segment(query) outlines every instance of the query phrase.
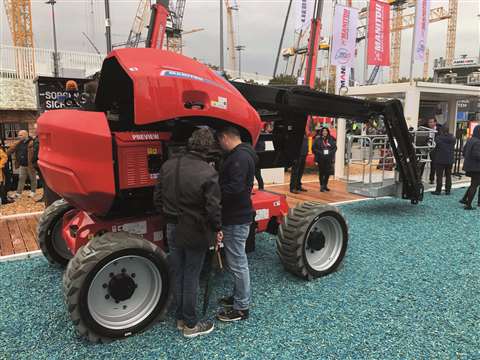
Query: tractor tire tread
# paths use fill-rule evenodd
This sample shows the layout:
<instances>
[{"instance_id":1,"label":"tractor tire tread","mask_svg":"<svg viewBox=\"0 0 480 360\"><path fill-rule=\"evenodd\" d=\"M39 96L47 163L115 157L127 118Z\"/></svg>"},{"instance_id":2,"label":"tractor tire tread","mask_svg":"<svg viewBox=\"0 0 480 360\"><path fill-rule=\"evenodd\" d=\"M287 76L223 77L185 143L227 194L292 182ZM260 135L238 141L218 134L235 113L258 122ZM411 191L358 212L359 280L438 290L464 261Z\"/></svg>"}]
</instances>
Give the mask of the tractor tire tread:
<instances>
[{"instance_id":1,"label":"tractor tire tread","mask_svg":"<svg viewBox=\"0 0 480 360\"><path fill-rule=\"evenodd\" d=\"M79 307L79 303L80 289L85 278L98 262L115 252L131 248L136 248L155 252L162 257L165 262L167 261L165 253L155 245L145 240L123 232L107 233L96 237L80 248L74 258L69 263L63 277L63 290L65 302L72 321L78 333L83 337L94 343L105 343L112 342L113 338L100 335L89 329L82 319ZM168 308L170 296L165 305L150 323L141 331L145 330L164 317Z\"/></svg>"},{"instance_id":2,"label":"tractor tire tread","mask_svg":"<svg viewBox=\"0 0 480 360\"><path fill-rule=\"evenodd\" d=\"M39 221L37 225L37 236L40 249L45 257L51 265L59 267L65 267L68 262L68 259L62 260L60 262L60 255L51 253L51 250L49 250L49 231L52 227L52 223L68 211L74 207L70 206L64 199L59 199L46 208L40 217Z\"/></svg>"}]
</instances>

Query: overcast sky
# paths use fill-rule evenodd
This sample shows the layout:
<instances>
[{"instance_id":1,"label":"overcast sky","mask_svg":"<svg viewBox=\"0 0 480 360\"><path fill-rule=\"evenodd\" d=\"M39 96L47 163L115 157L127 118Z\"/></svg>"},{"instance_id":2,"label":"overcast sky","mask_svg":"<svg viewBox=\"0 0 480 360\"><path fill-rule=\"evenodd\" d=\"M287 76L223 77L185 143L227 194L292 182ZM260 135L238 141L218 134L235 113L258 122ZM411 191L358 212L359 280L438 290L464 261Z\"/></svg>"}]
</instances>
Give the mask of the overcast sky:
<instances>
[{"instance_id":1,"label":"overcast sky","mask_svg":"<svg viewBox=\"0 0 480 360\"><path fill-rule=\"evenodd\" d=\"M239 10L235 20L239 38L238 43L247 47L242 55L242 68L248 72L271 75L284 18L289 0L238 0ZM55 6L58 45L60 50L69 50L94 52L81 32L87 33L101 50L105 50L104 23L104 0L58 0ZM218 64L219 54L219 1L187 0L184 19L184 31L202 27L204 31L186 35L184 39L185 44L184 53L189 56L194 56L203 61ZM459 9L457 29L457 39L455 56L465 54L478 57L480 40L480 0L459 0ZM110 0L112 24L113 42L124 42L128 36L138 4L138 0ZM44 1L32 0L34 38L35 46L41 48L53 48L50 5L46 5ZM435 58L445 56L447 21L441 21L430 25L428 40L430 51L431 67ZM412 30L405 30L402 34L401 76L406 76L409 69ZM2 0L0 7L0 40L2 44L12 44ZM323 15L323 23L322 36L329 36L333 0L326 0ZM293 46L293 33L294 17L292 13L287 29L287 35L283 47ZM363 69L363 41L359 46L356 64L357 70ZM448 7L448 0L432 0L432 8L440 6ZM415 75L420 76L424 67L420 64L415 65ZM354 6L360 8L366 4L365 0L354 0ZM285 64L282 60L279 68L283 71ZM384 74L387 79L389 69L385 69ZM320 60L319 67L324 63Z\"/></svg>"}]
</instances>

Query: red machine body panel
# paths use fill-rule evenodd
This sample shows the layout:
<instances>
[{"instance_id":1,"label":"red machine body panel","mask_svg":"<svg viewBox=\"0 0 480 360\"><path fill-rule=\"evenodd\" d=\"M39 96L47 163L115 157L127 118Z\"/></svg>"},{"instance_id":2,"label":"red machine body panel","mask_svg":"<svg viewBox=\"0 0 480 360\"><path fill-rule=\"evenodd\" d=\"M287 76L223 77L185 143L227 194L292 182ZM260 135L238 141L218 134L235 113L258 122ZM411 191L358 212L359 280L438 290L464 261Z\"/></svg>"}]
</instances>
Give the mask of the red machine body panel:
<instances>
[{"instance_id":1,"label":"red machine body panel","mask_svg":"<svg viewBox=\"0 0 480 360\"><path fill-rule=\"evenodd\" d=\"M164 234L163 233L164 222L162 216L156 215L123 218L105 219L100 219L81 210L74 209L65 214L63 218L63 227L62 234L69 249L74 255L83 246L96 235L105 232L116 232L125 231L130 233L139 235L159 246L165 250Z\"/></svg>"},{"instance_id":2,"label":"red machine body panel","mask_svg":"<svg viewBox=\"0 0 480 360\"><path fill-rule=\"evenodd\" d=\"M112 151L112 136L104 113L98 112L88 112L73 110L56 110L44 113L38 120L37 132L41 144L38 163L45 180L50 188L64 198L75 207L81 209L86 209L97 214L103 214L107 213L113 202L115 195L115 186Z\"/></svg>"},{"instance_id":3,"label":"red machine body panel","mask_svg":"<svg viewBox=\"0 0 480 360\"><path fill-rule=\"evenodd\" d=\"M74 254L91 239L97 234L108 231L110 232L126 231L139 235L165 249L165 240L163 230L165 225L162 217L156 214L152 215L142 215L137 217L106 219L98 218L81 210L74 209L65 214L63 220L63 236L70 251ZM270 222L274 219L276 223L280 224L288 212L288 205L286 201L286 196L265 191L254 191L252 194L252 200L253 206L256 211L257 232L263 232L267 230Z\"/></svg>"},{"instance_id":4,"label":"red machine body panel","mask_svg":"<svg viewBox=\"0 0 480 360\"><path fill-rule=\"evenodd\" d=\"M282 222L284 217L288 214L288 206L285 195L278 194L266 191L258 191L254 190L251 197L253 206L256 212L255 221L258 223L257 232L262 232L267 230L269 222L272 218L276 218L278 223Z\"/></svg>"},{"instance_id":5,"label":"red machine body panel","mask_svg":"<svg viewBox=\"0 0 480 360\"><path fill-rule=\"evenodd\" d=\"M117 146L117 152L119 179L119 189L128 189L141 187L154 186L156 183L162 161L162 142L170 139L170 133L150 132L120 132L114 134L115 141Z\"/></svg>"},{"instance_id":6,"label":"red machine body panel","mask_svg":"<svg viewBox=\"0 0 480 360\"><path fill-rule=\"evenodd\" d=\"M208 117L223 120L245 128L250 134L253 142L256 143L261 127L261 121L257 112L234 87L208 67L190 58L172 52L151 48L138 48L132 49L126 48L116 50L109 54L109 59L114 56L125 72L132 79L134 92L134 122L138 125L144 125L181 117Z\"/></svg>"}]
</instances>

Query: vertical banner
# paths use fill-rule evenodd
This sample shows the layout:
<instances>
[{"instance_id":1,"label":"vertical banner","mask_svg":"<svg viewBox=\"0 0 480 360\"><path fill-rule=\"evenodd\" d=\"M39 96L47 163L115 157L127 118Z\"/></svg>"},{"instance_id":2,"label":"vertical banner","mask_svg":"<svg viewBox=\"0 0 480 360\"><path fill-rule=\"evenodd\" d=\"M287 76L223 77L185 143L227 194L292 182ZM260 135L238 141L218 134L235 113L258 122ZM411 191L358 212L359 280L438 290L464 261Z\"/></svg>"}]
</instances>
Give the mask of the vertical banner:
<instances>
[{"instance_id":1,"label":"vertical banner","mask_svg":"<svg viewBox=\"0 0 480 360\"><path fill-rule=\"evenodd\" d=\"M351 67L354 65L355 52L358 17L358 10L340 5L336 5L333 23L333 31L331 51L330 56L332 65Z\"/></svg>"},{"instance_id":2,"label":"vertical banner","mask_svg":"<svg viewBox=\"0 0 480 360\"><path fill-rule=\"evenodd\" d=\"M378 0L370 0L368 24L368 47L367 62L369 65L390 66L390 5Z\"/></svg>"},{"instance_id":3,"label":"vertical banner","mask_svg":"<svg viewBox=\"0 0 480 360\"><path fill-rule=\"evenodd\" d=\"M350 67L349 67L343 65L339 66L336 66L336 75L335 92L336 96L341 94L341 89L343 88L348 89L349 85L350 73Z\"/></svg>"},{"instance_id":4,"label":"vertical banner","mask_svg":"<svg viewBox=\"0 0 480 360\"><path fill-rule=\"evenodd\" d=\"M296 15L295 30L299 31L304 30L310 25L311 20L313 17L315 1L313 0L295 0L295 11Z\"/></svg>"},{"instance_id":5,"label":"vertical banner","mask_svg":"<svg viewBox=\"0 0 480 360\"><path fill-rule=\"evenodd\" d=\"M415 31L414 36L414 59L423 62L425 61L426 48L428 32L429 21L430 7L430 0L417 0L416 5Z\"/></svg>"}]
</instances>

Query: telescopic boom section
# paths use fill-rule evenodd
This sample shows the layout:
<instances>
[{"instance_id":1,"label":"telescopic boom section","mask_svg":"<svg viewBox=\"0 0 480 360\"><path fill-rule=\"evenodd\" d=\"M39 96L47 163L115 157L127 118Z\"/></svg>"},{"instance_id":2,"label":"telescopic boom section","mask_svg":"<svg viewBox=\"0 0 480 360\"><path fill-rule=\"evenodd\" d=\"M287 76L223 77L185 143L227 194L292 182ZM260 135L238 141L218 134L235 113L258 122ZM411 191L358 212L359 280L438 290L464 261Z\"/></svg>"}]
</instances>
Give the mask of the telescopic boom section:
<instances>
[{"instance_id":1,"label":"telescopic boom section","mask_svg":"<svg viewBox=\"0 0 480 360\"><path fill-rule=\"evenodd\" d=\"M146 42L146 47L151 48L162 49L165 36L167 18L169 14L168 7L168 0L157 1L157 3L152 6L152 12L149 29Z\"/></svg>"},{"instance_id":2,"label":"telescopic boom section","mask_svg":"<svg viewBox=\"0 0 480 360\"><path fill-rule=\"evenodd\" d=\"M273 140L275 151L259 153L261 168L290 166L293 160L298 157L308 116L319 116L354 119L358 121L366 122L372 117L382 117L385 125L403 185L402 197L416 204L423 199L423 187L415 149L405 120L401 103L397 99L384 102L371 101L319 92L305 87L278 87L254 85L243 83L231 82L260 114L269 114L263 119L275 122Z\"/></svg>"}]
</instances>

